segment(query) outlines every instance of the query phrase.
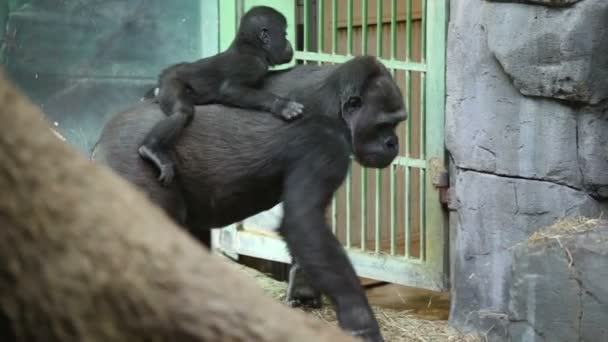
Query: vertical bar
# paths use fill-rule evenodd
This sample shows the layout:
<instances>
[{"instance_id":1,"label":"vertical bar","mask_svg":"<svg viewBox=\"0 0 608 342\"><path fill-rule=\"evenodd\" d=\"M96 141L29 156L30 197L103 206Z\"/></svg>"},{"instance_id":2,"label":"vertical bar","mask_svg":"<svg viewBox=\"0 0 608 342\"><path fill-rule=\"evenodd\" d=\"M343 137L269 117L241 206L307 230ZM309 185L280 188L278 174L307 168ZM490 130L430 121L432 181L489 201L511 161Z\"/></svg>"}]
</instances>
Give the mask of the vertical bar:
<instances>
[{"instance_id":1,"label":"vertical bar","mask_svg":"<svg viewBox=\"0 0 608 342\"><path fill-rule=\"evenodd\" d=\"M345 221L346 231L346 247L349 248L351 247L351 211L352 201L351 197L352 187L352 163L353 162L349 163L349 168L346 180L346 217Z\"/></svg>"},{"instance_id":2,"label":"vertical bar","mask_svg":"<svg viewBox=\"0 0 608 342\"><path fill-rule=\"evenodd\" d=\"M361 35L362 39L361 43L362 49L361 53L364 55L368 54L367 53L368 45L368 36L367 38L368 30L368 0L360 0L362 1L361 18Z\"/></svg>"},{"instance_id":3,"label":"vertical bar","mask_svg":"<svg viewBox=\"0 0 608 342\"><path fill-rule=\"evenodd\" d=\"M406 32L406 61L411 61L412 47L412 0L407 0L406 7L407 5L407 11Z\"/></svg>"},{"instance_id":4,"label":"vertical bar","mask_svg":"<svg viewBox=\"0 0 608 342\"><path fill-rule=\"evenodd\" d=\"M367 169L362 167L361 170L361 228L360 226L361 234L361 250L364 251L366 250L367 228Z\"/></svg>"},{"instance_id":5,"label":"vertical bar","mask_svg":"<svg viewBox=\"0 0 608 342\"><path fill-rule=\"evenodd\" d=\"M425 195L426 191L425 179L426 171L425 169L420 169L419 176L420 180L419 181L420 197L419 216L420 214L419 223L419 256L420 260L425 260L426 240L426 222L425 218L426 204L426 199Z\"/></svg>"},{"instance_id":6,"label":"vertical bar","mask_svg":"<svg viewBox=\"0 0 608 342\"><path fill-rule=\"evenodd\" d=\"M235 13L236 17L237 31L238 29L238 24L243 15L245 11L244 4L244 0L235 0L236 2L236 11Z\"/></svg>"},{"instance_id":7,"label":"vertical bar","mask_svg":"<svg viewBox=\"0 0 608 342\"><path fill-rule=\"evenodd\" d=\"M420 169L419 177L420 177L419 183L420 187L420 216L419 223L420 241L419 246L420 250L419 252L420 260L425 260L426 227L425 222L425 217L426 199L425 195L426 191L426 183L425 181L426 169ZM425 86L426 74L421 72L420 79L420 107L419 111L420 115L419 119L420 123L420 152L419 150L420 159L426 159L425 153L426 137L425 116L426 118L426 88Z\"/></svg>"},{"instance_id":8,"label":"vertical bar","mask_svg":"<svg viewBox=\"0 0 608 342\"><path fill-rule=\"evenodd\" d=\"M390 235L390 254L395 256L396 250L396 214L395 205L396 201L395 180L395 176L396 166L391 164L390 169L389 182L390 180L390 192L389 207L390 215L389 213Z\"/></svg>"},{"instance_id":9,"label":"vertical bar","mask_svg":"<svg viewBox=\"0 0 608 342\"><path fill-rule=\"evenodd\" d=\"M361 239L361 250L364 251L366 250L367 229L367 192L368 194L367 185L367 169L362 167L361 170ZM368 21L368 0L362 0L361 20L362 30L362 39L361 43L362 49L361 53L364 55L367 54L368 44Z\"/></svg>"},{"instance_id":10,"label":"vertical bar","mask_svg":"<svg viewBox=\"0 0 608 342\"><path fill-rule=\"evenodd\" d=\"M377 3L377 23L376 27L377 31L377 57L381 57L382 55L382 48L383 44L382 40L383 34L382 29L383 31L383 11L382 4L383 0L378 0Z\"/></svg>"},{"instance_id":11,"label":"vertical bar","mask_svg":"<svg viewBox=\"0 0 608 342\"><path fill-rule=\"evenodd\" d=\"M425 1L425 35L426 39L425 52L427 71L425 75L425 119L427 123L425 127L426 140L425 149L426 160L432 165L445 166L444 126L445 102L445 67L446 43L449 1L445 0ZM439 200L439 191L433 187L429 168L424 178L425 186L424 201L424 229L422 233L423 245L426 246L427 237L432 237L432 248L424 248L423 253L425 267L436 283L442 285L443 288L447 288L447 273L449 263L447 250L448 244L447 216L443 209Z\"/></svg>"},{"instance_id":12,"label":"vertical bar","mask_svg":"<svg viewBox=\"0 0 608 342\"><path fill-rule=\"evenodd\" d=\"M382 179L382 175L380 170L376 170L375 185L375 252L378 253L380 252L381 226L382 221L381 218L381 197L382 193L381 191Z\"/></svg>"},{"instance_id":13,"label":"vertical bar","mask_svg":"<svg viewBox=\"0 0 608 342\"><path fill-rule=\"evenodd\" d=\"M420 149L419 153L420 159L426 159L425 156L426 134L425 130L426 124L426 92L425 88L426 74L421 72L420 77L420 107L419 111L420 115L419 119L420 125Z\"/></svg>"},{"instance_id":14,"label":"vertical bar","mask_svg":"<svg viewBox=\"0 0 608 342\"><path fill-rule=\"evenodd\" d=\"M410 222L411 214L410 210L411 204L411 194L410 167L406 165L405 170L404 182L405 188L405 216L405 248L404 252L406 257L408 258L412 255L410 253L411 235L411 227Z\"/></svg>"},{"instance_id":15,"label":"vertical bar","mask_svg":"<svg viewBox=\"0 0 608 342\"><path fill-rule=\"evenodd\" d=\"M396 207L395 209L396 202L395 173L397 168L394 164L390 166L389 183L390 188L389 193L389 218L390 240L390 255L396 255ZM391 16L390 39L390 59L395 60L396 40L396 17L397 13L396 4L396 0L391 0ZM391 69L391 73L394 79L397 70Z\"/></svg>"},{"instance_id":16,"label":"vertical bar","mask_svg":"<svg viewBox=\"0 0 608 342\"><path fill-rule=\"evenodd\" d=\"M425 64L426 56L426 21L427 23L426 14L426 1L424 0L419 0L422 2L421 5L421 58L421 62Z\"/></svg>"},{"instance_id":17,"label":"vertical bar","mask_svg":"<svg viewBox=\"0 0 608 342\"><path fill-rule=\"evenodd\" d=\"M353 0L348 0L347 7L347 55L350 55L349 56L353 54Z\"/></svg>"},{"instance_id":18,"label":"vertical bar","mask_svg":"<svg viewBox=\"0 0 608 342\"><path fill-rule=\"evenodd\" d=\"M390 52L390 59L393 60L395 59L396 41L396 19L397 13L396 4L396 0L391 0L391 26L390 31L391 29Z\"/></svg>"},{"instance_id":19,"label":"vertical bar","mask_svg":"<svg viewBox=\"0 0 608 342\"><path fill-rule=\"evenodd\" d=\"M376 170L375 185L375 252L378 253L380 252L381 224L381 195L382 175L380 170ZM382 4L383 0L377 0L377 27L376 25L377 32L377 57L382 57L383 17L383 11Z\"/></svg>"},{"instance_id":20,"label":"vertical bar","mask_svg":"<svg viewBox=\"0 0 608 342\"><path fill-rule=\"evenodd\" d=\"M309 51L309 19L310 14L309 9L309 4L311 0L303 0L303 17L304 15L303 22L304 27L303 38L304 42L303 47L304 51Z\"/></svg>"},{"instance_id":21,"label":"vertical bar","mask_svg":"<svg viewBox=\"0 0 608 342\"><path fill-rule=\"evenodd\" d=\"M404 224L405 234L405 244L404 253L406 258L411 258L411 234L412 230L411 223L411 206L412 202L411 185L411 168L407 165L404 171L405 173L404 178L405 206L404 210L405 220ZM405 60L410 62L412 51L412 0L406 0L406 30L405 34L406 38L405 47ZM412 115L412 72L409 70L405 70L405 91L406 95L405 104L408 114ZM411 157L411 145L412 127L411 120L407 120L405 126L405 157Z\"/></svg>"},{"instance_id":22,"label":"vertical bar","mask_svg":"<svg viewBox=\"0 0 608 342\"><path fill-rule=\"evenodd\" d=\"M405 171L405 249L404 253L407 258L411 257L410 246L411 248L411 229L412 231L411 222L411 198L412 200L411 191L411 170L409 166L406 166ZM405 70L405 78L406 108L409 115L411 115L412 105L412 93L411 80L412 72L409 70ZM406 121L405 128L406 129L405 136L405 156L410 158L411 154L410 152L411 144L412 128L411 119Z\"/></svg>"},{"instance_id":23,"label":"vertical bar","mask_svg":"<svg viewBox=\"0 0 608 342\"><path fill-rule=\"evenodd\" d=\"M332 0L332 53L336 55L337 47L337 42L338 26L337 28L338 23L337 4L337 0Z\"/></svg>"},{"instance_id":24,"label":"vertical bar","mask_svg":"<svg viewBox=\"0 0 608 342\"><path fill-rule=\"evenodd\" d=\"M318 2L318 30L317 34L318 46L318 52L321 53L323 52L324 44L324 0L317 0Z\"/></svg>"},{"instance_id":25,"label":"vertical bar","mask_svg":"<svg viewBox=\"0 0 608 342\"><path fill-rule=\"evenodd\" d=\"M411 77L412 72L409 70L405 70L405 89L406 97L405 101L406 101L405 105L407 112L411 119L406 120L405 126L406 130L405 135L406 133L405 148L405 156L409 158L411 154L410 151L412 131L411 123L412 107L412 89L411 84L412 86Z\"/></svg>"}]
</instances>

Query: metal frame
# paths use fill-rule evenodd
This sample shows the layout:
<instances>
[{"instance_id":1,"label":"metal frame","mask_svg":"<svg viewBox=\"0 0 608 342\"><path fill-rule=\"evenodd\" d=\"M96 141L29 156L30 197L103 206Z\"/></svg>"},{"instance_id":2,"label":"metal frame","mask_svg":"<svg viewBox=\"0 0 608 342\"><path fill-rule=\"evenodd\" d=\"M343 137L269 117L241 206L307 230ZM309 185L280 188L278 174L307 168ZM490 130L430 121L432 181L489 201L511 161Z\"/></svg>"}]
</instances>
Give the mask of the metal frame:
<instances>
[{"instance_id":1,"label":"metal frame","mask_svg":"<svg viewBox=\"0 0 608 342\"><path fill-rule=\"evenodd\" d=\"M383 5L389 4L391 9L390 28L390 50L388 58L379 58L391 71L401 70L405 72L406 108L411 109L412 72L420 72L421 105L420 134L420 158L414 158L409 155L412 125L409 119L405 126L406 145L407 155L396 158L391 166L389 204L390 252L382 252L379 244L382 221L380 196L382 177L381 171L363 169L361 175L361 195L360 202L363 213L360 227L361 243L355 247L350 244L353 230L350 218L350 212L353 200L351 190L353 182L350 171L343 186L346 196L345 220L346 232L345 247L359 276L412 286L442 291L448 288L448 253L447 216L441 204L439 191L433 183L445 169L444 126L445 98L445 56L448 0L422 0L422 61L412 61L412 0L405 0L407 8L405 60L396 60L396 0L377 0L377 18L381 18L384 26ZM237 224L213 233L213 246L236 257L240 254L287 263L292 262L283 241L276 234L259 232L278 225L278 220L262 227L249 224ZM331 34L331 53L310 51L308 18L312 10L309 0L303 0L303 11L305 19L303 51L296 51L295 58L305 63L316 62L341 63L350 59L355 53L353 49L353 0L347 0L346 17L346 55L336 54L338 35L336 22L338 17L337 0L325 0L332 2L331 18L333 24L331 28L325 28L324 1L317 0L318 30L317 51L328 51L323 48L325 34ZM415 258L409 249L411 236L409 227L410 205L405 204L405 251L398 251L396 247L396 187L395 174L399 166L404 169L406 179L403 191L408 199L411 195L411 168L419 169L421 202L420 209L420 248ZM233 37L237 21L235 15L240 5L242 10L261 3L273 6L286 15L290 24L289 39L295 39L295 1L273 0L223 0L218 2L220 15L220 48L224 47ZM367 227L365 213L370 204L366 201L368 176L374 177L376 195L374 216L375 246L366 246ZM367 34L368 3L375 0L362 0L361 28L363 32L361 44L362 52L368 51ZM335 198L331 206L331 216L332 232L336 232L337 209ZM376 51L383 51L382 29L378 29Z\"/></svg>"}]
</instances>

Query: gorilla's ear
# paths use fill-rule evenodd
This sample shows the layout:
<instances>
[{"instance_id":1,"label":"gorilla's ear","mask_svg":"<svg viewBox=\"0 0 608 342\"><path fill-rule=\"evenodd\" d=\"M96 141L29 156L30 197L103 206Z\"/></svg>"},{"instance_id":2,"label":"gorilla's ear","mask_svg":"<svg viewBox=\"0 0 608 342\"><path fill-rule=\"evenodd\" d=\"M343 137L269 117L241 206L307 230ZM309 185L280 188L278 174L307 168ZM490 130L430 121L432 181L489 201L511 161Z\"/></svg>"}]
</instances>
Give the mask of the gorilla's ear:
<instances>
[{"instance_id":1,"label":"gorilla's ear","mask_svg":"<svg viewBox=\"0 0 608 342\"><path fill-rule=\"evenodd\" d=\"M258 38L261 40L264 45L268 45L270 42L270 37L268 33L268 29L263 27L258 35Z\"/></svg>"},{"instance_id":2,"label":"gorilla's ear","mask_svg":"<svg viewBox=\"0 0 608 342\"><path fill-rule=\"evenodd\" d=\"M353 114L362 106L363 102L361 97L356 95L352 95L347 98L346 101L343 101L341 107L341 115L345 122L350 123Z\"/></svg>"}]
</instances>

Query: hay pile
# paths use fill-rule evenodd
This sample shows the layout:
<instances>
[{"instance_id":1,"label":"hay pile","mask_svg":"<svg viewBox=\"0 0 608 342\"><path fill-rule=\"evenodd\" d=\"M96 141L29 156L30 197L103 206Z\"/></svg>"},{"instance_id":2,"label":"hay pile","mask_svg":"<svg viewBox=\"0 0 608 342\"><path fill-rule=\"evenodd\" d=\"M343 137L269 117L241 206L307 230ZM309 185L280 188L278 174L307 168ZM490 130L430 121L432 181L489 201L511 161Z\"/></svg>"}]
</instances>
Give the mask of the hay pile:
<instances>
[{"instance_id":1,"label":"hay pile","mask_svg":"<svg viewBox=\"0 0 608 342\"><path fill-rule=\"evenodd\" d=\"M446 321L434 321L421 319L417 317L409 311L399 311L378 307L373 307L376 314L384 337L387 342L407 342L411 341L422 342L446 341L449 342L477 342L482 340L477 336L461 334L454 330L448 327ZM234 264L238 268L254 278L267 294L280 301L285 299L287 283L277 281L253 269ZM332 306L327 303L321 309L307 310L306 311L318 318L330 324L336 324L336 317Z\"/></svg>"},{"instance_id":2,"label":"hay pile","mask_svg":"<svg viewBox=\"0 0 608 342\"><path fill-rule=\"evenodd\" d=\"M560 240L560 238L571 236L578 233L583 233L591 230L597 228L602 220L600 219L593 219L582 217L568 217L570 218L565 218L548 227L538 230L529 237L528 242L530 245L534 245L551 240Z\"/></svg>"}]
</instances>

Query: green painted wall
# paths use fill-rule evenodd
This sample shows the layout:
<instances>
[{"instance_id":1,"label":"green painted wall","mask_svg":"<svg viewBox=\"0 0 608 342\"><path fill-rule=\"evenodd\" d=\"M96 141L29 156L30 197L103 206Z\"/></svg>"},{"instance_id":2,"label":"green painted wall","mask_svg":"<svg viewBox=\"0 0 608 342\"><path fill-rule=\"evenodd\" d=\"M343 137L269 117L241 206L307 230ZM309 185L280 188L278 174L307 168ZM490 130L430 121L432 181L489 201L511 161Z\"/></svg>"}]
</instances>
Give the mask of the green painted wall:
<instances>
[{"instance_id":1,"label":"green painted wall","mask_svg":"<svg viewBox=\"0 0 608 342\"><path fill-rule=\"evenodd\" d=\"M86 0L72 1L38 0L0 0L0 27L3 39L2 61L10 76L45 112L52 122L57 122L57 129L74 145L87 154L96 140L107 116L136 104L147 89L152 87L160 70L170 64L182 61L189 61L217 53L218 49L218 0L183 0L177 1L155 0ZM6 37L12 42L6 43Z\"/></svg>"}]
</instances>

